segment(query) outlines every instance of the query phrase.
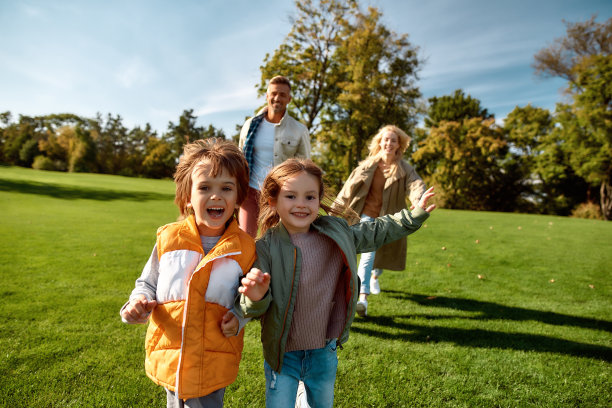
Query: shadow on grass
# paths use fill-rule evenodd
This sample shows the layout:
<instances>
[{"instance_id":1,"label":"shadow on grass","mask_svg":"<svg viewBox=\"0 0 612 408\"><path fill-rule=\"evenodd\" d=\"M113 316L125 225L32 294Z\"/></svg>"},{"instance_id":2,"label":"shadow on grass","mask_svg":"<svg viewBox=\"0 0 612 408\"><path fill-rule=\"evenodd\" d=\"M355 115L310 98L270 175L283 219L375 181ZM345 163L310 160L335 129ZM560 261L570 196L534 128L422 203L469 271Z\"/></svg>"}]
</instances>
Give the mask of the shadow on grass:
<instances>
[{"instance_id":1,"label":"shadow on grass","mask_svg":"<svg viewBox=\"0 0 612 408\"><path fill-rule=\"evenodd\" d=\"M612 348L566 340L537 334L521 333L508 333L478 329L468 329L411 324L400 320L417 317L436 319L440 316L424 316L407 315L394 317L380 316L371 316L361 321L402 331L396 334L358 326L360 320L356 320L357 325L353 325L351 331L374 337L423 343L434 342L447 342L466 347L513 349L514 350L557 353L580 357L594 358L608 362L612 361ZM469 311L480 311L484 315L473 319L493 319L523 321L528 320L535 320L551 324L576 326L610 331L610 322L593 319L587 319L547 312L543 312L513 307L508 307L492 303L456 298L438 297L431 299L423 295L414 295L396 291L385 291L393 296L415 301L425 306L434 306ZM461 318L461 316L448 316L449 319Z\"/></svg>"},{"instance_id":2,"label":"shadow on grass","mask_svg":"<svg viewBox=\"0 0 612 408\"><path fill-rule=\"evenodd\" d=\"M4 179L0 179L0 191L6 191L17 192L26 194L45 195L56 198L69 200L80 199L87 199L105 201L115 200L119 199L123 200L140 201L163 200L174 200L174 194L169 194L102 189L98 189L86 187L70 186L35 182L31 181L16 181Z\"/></svg>"},{"instance_id":3,"label":"shadow on grass","mask_svg":"<svg viewBox=\"0 0 612 408\"><path fill-rule=\"evenodd\" d=\"M404 292L391 290L385 290L385 294L389 294L390 297L402 300L412 301L427 307L437 307L472 312L478 312L481 314L477 316L464 317L464 318L474 320L497 320L530 321L538 321L547 324L562 326L571 326L599 330L603 330L612 333L612 322L610 321L579 317L551 312L541 311L502 305L494 303L462 298L454 298L441 296L431 297L426 295L416 294L409 294ZM428 315L420 316L414 315L411 317L421 317L435 319L441 317ZM453 316L453 318L462 318L459 316Z\"/></svg>"}]
</instances>

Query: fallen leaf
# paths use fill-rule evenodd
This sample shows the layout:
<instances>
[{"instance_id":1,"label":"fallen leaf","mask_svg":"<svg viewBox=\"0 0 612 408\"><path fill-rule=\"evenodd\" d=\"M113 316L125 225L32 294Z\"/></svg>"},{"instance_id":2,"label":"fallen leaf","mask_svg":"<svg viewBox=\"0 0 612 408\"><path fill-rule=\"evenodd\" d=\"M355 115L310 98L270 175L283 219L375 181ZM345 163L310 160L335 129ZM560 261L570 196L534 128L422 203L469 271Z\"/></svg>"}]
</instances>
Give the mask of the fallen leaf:
<instances>
[{"instance_id":1,"label":"fallen leaf","mask_svg":"<svg viewBox=\"0 0 612 408\"><path fill-rule=\"evenodd\" d=\"M451 267L451 264L449 263L448 262L447 267Z\"/></svg>"},{"instance_id":2,"label":"fallen leaf","mask_svg":"<svg viewBox=\"0 0 612 408\"><path fill-rule=\"evenodd\" d=\"M96 255L96 253L93 253L94 258Z\"/></svg>"},{"instance_id":3,"label":"fallen leaf","mask_svg":"<svg viewBox=\"0 0 612 408\"><path fill-rule=\"evenodd\" d=\"M550 279L549 281L550 283L554 283L555 281L555 279Z\"/></svg>"},{"instance_id":4,"label":"fallen leaf","mask_svg":"<svg viewBox=\"0 0 612 408\"><path fill-rule=\"evenodd\" d=\"M445 250L446 250L446 247L444 246L440 249Z\"/></svg>"},{"instance_id":5,"label":"fallen leaf","mask_svg":"<svg viewBox=\"0 0 612 408\"><path fill-rule=\"evenodd\" d=\"M593 284L589 284L589 286L588 284L589 288L594 289L595 288Z\"/></svg>"},{"instance_id":6,"label":"fallen leaf","mask_svg":"<svg viewBox=\"0 0 612 408\"><path fill-rule=\"evenodd\" d=\"M479 274L477 275L478 279L485 279L485 277L483 275Z\"/></svg>"},{"instance_id":7,"label":"fallen leaf","mask_svg":"<svg viewBox=\"0 0 612 408\"><path fill-rule=\"evenodd\" d=\"M476 244L479 244L480 242L477 238L475 241Z\"/></svg>"}]
</instances>

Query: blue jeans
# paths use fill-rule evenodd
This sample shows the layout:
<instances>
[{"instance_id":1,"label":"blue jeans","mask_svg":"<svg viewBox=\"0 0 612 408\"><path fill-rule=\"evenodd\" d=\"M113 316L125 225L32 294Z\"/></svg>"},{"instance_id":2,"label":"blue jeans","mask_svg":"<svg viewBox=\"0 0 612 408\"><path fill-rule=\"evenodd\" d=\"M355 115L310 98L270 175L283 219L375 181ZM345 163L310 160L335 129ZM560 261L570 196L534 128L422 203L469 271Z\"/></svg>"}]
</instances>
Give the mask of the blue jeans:
<instances>
[{"instance_id":1,"label":"blue jeans","mask_svg":"<svg viewBox=\"0 0 612 408\"><path fill-rule=\"evenodd\" d=\"M334 388L338 362L336 350L336 339L330 339L325 347L318 349L294 351L285 353L280 373L274 371L264 360L264 366L266 382L266 408L286 408L295 406L298 384L300 380L304 382L308 403L312 407L332 407L334 398Z\"/></svg>"},{"instance_id":2,"label":"blue jeans","mask_svg":"<svg viewBox=\"0 0 612 408\"><path fill-rule=\"evenodd\" d=\"M222 408L224 404L223 403L225 388L222 388L211 393L205 396L184 400L177 398L175 393L167 389L166 388L167 398L167 408L208 408L215 407Z\"/></svg>"},{"instance_id":3,"label":"blue jeans","mask_svg":"<svg viewBox=\"0 0 612 408\"><path fill-rule=\"evenodd\" d=\"M358 275L361 281L360 294L370 294L370 290L369 286L370 280L372 274L376 251L372 251L374 252L362 253L361 256L358 268ZM368 221L373 221L374 218L364 214L361 214L361 222ZM382 269L374 269L374 275L378 277L382 274Z\"/></svg>"}]
</instances>

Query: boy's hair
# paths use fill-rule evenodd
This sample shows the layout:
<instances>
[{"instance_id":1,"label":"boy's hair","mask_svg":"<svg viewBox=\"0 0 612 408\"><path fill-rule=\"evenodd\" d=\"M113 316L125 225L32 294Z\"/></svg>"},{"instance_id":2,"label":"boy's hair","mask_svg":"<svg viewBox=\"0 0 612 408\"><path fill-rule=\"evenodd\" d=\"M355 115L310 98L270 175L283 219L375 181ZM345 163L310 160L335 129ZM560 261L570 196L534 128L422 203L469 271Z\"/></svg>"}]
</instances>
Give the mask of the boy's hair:
<instances>
[{"instance_id":1,"label":"boy's hair","mask_svg":"<svg viewBox=\"0 0 612 408\"><path fill-rule=\"evenodd\" d=\"M201 139L185 145L174 175L174 179L176 186L175 204L179 207L182 218L189 216L189 210L187 204L189 203L192 186L192 174L195 167L205 159L212 165L212 176L215 177L224 170L232 176L236 178L237 198L237 204L241 205L246 197L249 181L249 171L248 164L241 150L233 143L224 139L213 138Z\"/></svg>"},{"instance_id":2,"label":"boy's hair","mask_svg":"<svg viewBox=\"0 0 612 408\"><path fill-rule=\"evenodd\" d=\"M261 189L259 201L260 206L259 225L259 232L258 237L263 236L266 231L277 224L281 220L277 211L272 209L270 205L270 200L275 201L278 197L281 189L286 180L301 173L306 173L315 177L319 184L319 207L324 210L327 214L349 218L356 216L352 211L336 202L326 193L325 183L323 179L324 175L322 169L309 159L290 158L273 168L265 178Z\"/></svg>"},{"instance_id":3,"label":"boy's hair","mask_svg":"<svg viewBox=\"0 0 612 408\"><path fill-rule=\"evenodd\" d=\"M291 85L289 79L283 76L279 75L274 77L269 81L269 85L267 86L274 84L284 84L288 86L290 91L291 91Z\"/></svg>"}]
</instances>

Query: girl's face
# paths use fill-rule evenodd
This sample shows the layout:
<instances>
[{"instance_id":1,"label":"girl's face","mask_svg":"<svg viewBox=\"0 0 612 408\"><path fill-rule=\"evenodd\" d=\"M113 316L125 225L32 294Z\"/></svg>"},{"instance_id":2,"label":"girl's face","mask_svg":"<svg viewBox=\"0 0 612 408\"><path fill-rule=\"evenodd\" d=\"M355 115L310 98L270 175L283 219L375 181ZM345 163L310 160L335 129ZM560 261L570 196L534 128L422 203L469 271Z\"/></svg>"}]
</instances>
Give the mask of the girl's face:
<instances>
[{"instance_id":1,"label":"girl's face","mask_svg":"<svg viewBox=\"0 0 612 408\"><path fill-rule=\"evenodd\" d=\"M314 176L305 172L302 172L287 179L282 186L278 196L276 200L271 199L270 206L275 207L284 226L290 234L305 232L309 230L311 223L315 220L318 215L320 202L319 191L320 186L318 179Z\"/></svg>"},{"instance_id":2,"label":"girl's face","mask_svg":"<svg viewBox=\"0 0 612 408\"><path fill-rule=\"evenodd\" d=\"M382 137L379 144L381 148L381 152L388 157L394 157L399 147L399 140L397 135L391 131L387 131Z\"/></svg>"},{"instance_id":3,"label":"girl's face","mask_svg":"<svg viewBox=\"0 0 612 408\"><path fill-rule=\"evenodd\" d=\"M212 166L208 160L203 160L195 166L192 172L192 186L189 203L193 208L197 225L200 235L209 236L218 236L223 234L226 222L232 217L234 210L240 208L237 204L237 183L236 178L228 173L226 169L222 169L214 178L211 173Z\"/></svg>"}]
</instances>

